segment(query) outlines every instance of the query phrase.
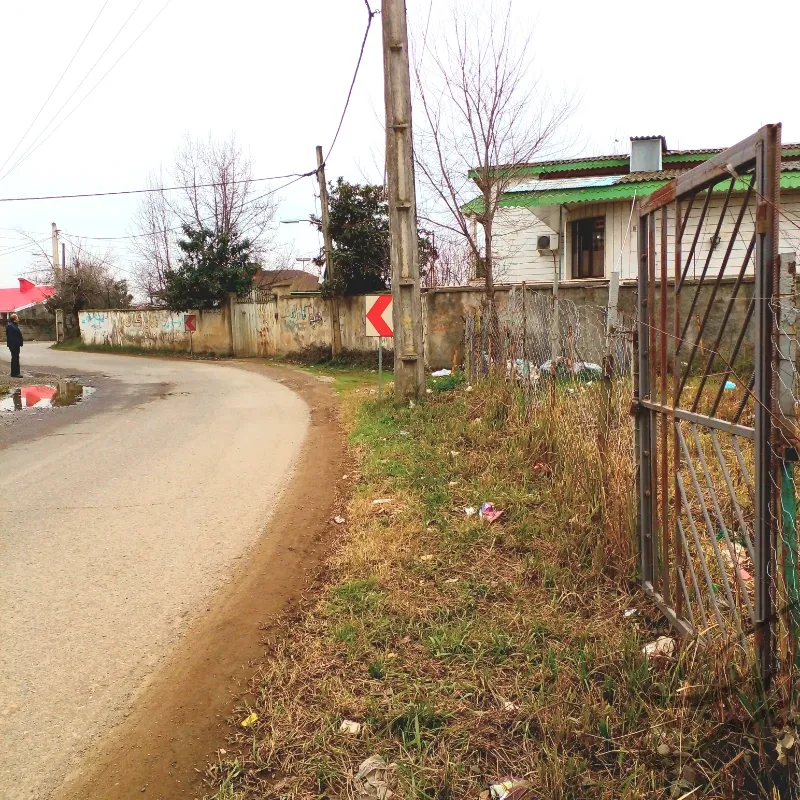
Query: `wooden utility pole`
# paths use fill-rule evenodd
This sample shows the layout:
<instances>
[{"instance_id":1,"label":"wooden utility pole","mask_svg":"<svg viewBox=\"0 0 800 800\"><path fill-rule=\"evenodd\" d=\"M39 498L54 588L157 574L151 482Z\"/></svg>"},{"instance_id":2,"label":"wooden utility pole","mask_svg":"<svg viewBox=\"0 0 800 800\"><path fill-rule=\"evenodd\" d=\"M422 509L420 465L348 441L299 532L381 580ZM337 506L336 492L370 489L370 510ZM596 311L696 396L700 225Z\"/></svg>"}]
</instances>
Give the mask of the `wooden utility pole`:
<instances>
[{"instance_id":1,"label":"wooden utility pole","mask_svg":"<svg viewBox=\"0 0 800 800\"><path fill-rule=\"evenodd\" d=\"M420 291L419 258L412 134L409 58L405 0L382 0L382 13L386 123L386 160L389 198L391 271L392 277L395 377L395 396L399 401L420 400L425 397L425 384L421 296Z\"/></svg>"},{"instance_id":2,"label":"wooden utility pole","mask_svg":"<svg viewBox=\"0 0 800 800\"><path fill-rule=\"evenodd\" d=\"M329 220L329 203L322 147L317 145L316 153L318 168L317 172L320 194L322 228L325 256L326 274L326 280L331 281L334 276L332 241ZM337 356L342 352L338 300L337 296L332 296L330 300L332 333L332 355Z\"/></svg>"}]
</instances>

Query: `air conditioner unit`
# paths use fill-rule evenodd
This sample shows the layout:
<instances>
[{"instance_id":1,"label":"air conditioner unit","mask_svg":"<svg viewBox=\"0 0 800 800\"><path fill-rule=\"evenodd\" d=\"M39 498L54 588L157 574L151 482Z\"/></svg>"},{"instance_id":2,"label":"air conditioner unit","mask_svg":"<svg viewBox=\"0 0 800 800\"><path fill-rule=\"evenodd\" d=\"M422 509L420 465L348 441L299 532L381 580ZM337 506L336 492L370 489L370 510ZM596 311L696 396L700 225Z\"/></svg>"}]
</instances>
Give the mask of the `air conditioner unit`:
<instances>
[{"instance_id":1,"label":"air conditioner unit","mask_svg":"<svg viewBox=\"0 0 800 800\"><path fill-rule=\"evenodd\" d=\"M549 253L558 251L559 245L559 238L558 234L553 234L549 235L541 235L537 237L537 249L540 254Z\"/></svg>"}]
</instances>

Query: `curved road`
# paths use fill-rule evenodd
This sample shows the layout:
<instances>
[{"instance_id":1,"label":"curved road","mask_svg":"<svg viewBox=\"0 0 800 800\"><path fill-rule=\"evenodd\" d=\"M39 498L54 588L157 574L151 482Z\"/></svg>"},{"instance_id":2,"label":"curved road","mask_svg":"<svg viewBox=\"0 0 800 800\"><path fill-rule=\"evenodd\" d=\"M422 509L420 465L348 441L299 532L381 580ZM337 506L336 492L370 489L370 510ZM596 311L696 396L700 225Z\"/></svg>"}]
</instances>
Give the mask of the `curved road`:
<instances>
[{"instance_id":1,"label":"curved road","mask_svg":"<svg viewBox=\"0 0 800 800\"><path fill-rule=\"evenodd\" d=\"M308 407L281 383L231 365L53 351L34 343L23 349L23 370L59 370L94 378L99 390L79 407L27 413L2 429L0 445L0 797L10 800L48 797L81 753L124 713L127 701L165 654L263 529L302 445L308 424ZM25 437L15 441L7 435L17 424Z\"/></svg>"}]
</instances>

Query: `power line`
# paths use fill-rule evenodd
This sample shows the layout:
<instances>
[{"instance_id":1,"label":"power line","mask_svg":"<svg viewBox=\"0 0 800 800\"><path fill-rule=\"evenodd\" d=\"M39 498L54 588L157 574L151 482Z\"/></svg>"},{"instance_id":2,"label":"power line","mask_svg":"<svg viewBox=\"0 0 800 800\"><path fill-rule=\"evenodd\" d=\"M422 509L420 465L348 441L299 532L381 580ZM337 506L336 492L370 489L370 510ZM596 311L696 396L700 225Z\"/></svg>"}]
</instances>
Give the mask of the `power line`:
<instances>
[{"instance_id":1,"label":"power line","mask_svg":"<svg viewBox=\"0 0 800 800\"><path fill-rule=\"evenodd\" d=\"M221 186L235 185L243 183L253 183L290 178L302 178L315 175L316 169L305 173L291 173L282 175L243 179L223 182L214 182L201 184L183 185L164 187L157 187L129 190L125 190L44 196L31 196L0 198L0 202L15 202L48 200L71 199L114 196L153 193L214 187Z\"/></svg>"},{"instance_id":2,"label":"power line","mask_svg":"<svg viewBox=\"0 0 800 800\"><path fill-rule=\"evenodd\" d=\"M176 226L155 231L149 231L144 233L124 236L108 237L87 236L76 234L70 234L74 237L96 241L115 241L130 240L149 237L182 230L182 225ZM250 205L276 193L299 181L306 177L316 174L316 170L301 174L295 174L292 179L286 183L267 192L243 202L242 206ZM214 219L214 214L199 220L201 223Z\"/></svg>"},{"instance_id":3,"label":"power line","mask_svg":"<svg viewBox=\"0 0 800 800\"><path fill-rule=\"evenodd\" d=\"M63 80L75 59L81 50L96 24L99 18L108 4L109 0L105 0L103 5L93 21L87 32L78 46L69 62L63 71L44 102L38 111L28 127L9 155L0 167L0 173L16 152L40 116L42 112Z\"/></svg>"},{"instance_id":4,"label":"power line","mask_svg":"<svg viewBox=\"0 0 800 800\"><path fill-rule=\"evenodd\" d=\"M139 0L139 2L112 40L78 86L42 131L39 136L23 155L7 172L0 177L0 182L29 157L57 131L87 99L146 32L170 4L173 0L167 0L159 11L103 75L62 120L37 145L36 142L53 122L76 92L89 76L97 64L113 43L144 0Z\"/></svg>"},{"instance_id":5,"label":"power line","mask_svg":"<svg viewBox=\"0 0 800 800\"><path fill-rule=\"evenodd\" d=\"M359 71L373 18L380 12L377 10L373 11L369 4L369 0L364 0L366 6L368 17L366 28L362 42L358 59L352 80L350 85L345 104L341 117L332 142L324 161L328 160L340 133Z\"/></svg>"}]
</instances>

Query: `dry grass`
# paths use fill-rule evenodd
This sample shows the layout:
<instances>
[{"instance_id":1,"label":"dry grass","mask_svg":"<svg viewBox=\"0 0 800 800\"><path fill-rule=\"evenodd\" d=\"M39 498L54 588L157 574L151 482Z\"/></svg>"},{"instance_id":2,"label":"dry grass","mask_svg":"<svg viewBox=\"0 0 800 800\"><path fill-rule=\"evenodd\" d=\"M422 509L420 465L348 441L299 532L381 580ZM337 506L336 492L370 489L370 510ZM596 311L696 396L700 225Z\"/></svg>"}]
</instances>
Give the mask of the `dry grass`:
<instances>
[{"instance_id":1,"label":"dry grass","mask_svg":"<svg viewBox=\"0 0 800 800\"><path fill-rule=\"evenodd\" d=\"M208 769L216 800L348 797L351 777L362 760L375 753L396 764L394 796L408 798L477 798L487 781L509 773L528 779L542 798L766 797L777 781L777 797L791 797L788 770L774 771L775 749L768 750L763 738L794 724L793 717L767 717L735 663L726 674L714 648L683 647L674 659L648 665L640 648L666 630L663 620L646 608L632 581L636 558L630 424L618 402L601 453L591 421L598 385L554 392L548 414L535 413L513 385L490 381L484 385L431 395L427 404L412 409L382 406L354 392L345 403L361 470L347 514L347 529L331 560L322 590L286 627L261 667L248 703L237 709L237 721L255 711L260 719L251 729L237 728L225 755ZM492 526L463 512L488 500L507 513ZM357 737L337 733L344 718L363 723ZM626 618L623 611L636 605L638 613Z\"/></svg>"}]
</instances>

